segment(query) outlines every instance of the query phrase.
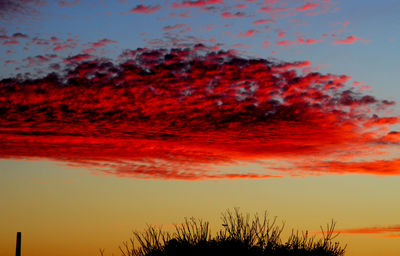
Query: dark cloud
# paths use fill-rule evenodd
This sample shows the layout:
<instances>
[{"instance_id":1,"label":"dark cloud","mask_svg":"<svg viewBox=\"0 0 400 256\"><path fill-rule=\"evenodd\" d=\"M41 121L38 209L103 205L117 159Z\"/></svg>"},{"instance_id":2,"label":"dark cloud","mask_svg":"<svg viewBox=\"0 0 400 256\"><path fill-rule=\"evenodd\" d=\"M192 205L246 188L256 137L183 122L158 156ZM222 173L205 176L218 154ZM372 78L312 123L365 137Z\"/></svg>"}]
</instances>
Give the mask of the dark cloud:
<instances>
[{"instance_id":1,"label":"dark cloud","mask_svg":"<svg viewBox=\"0 0 400 256\"><path fill-rule=\"evenodd\" d=\"M0 20L10 20L15 18L21 15L26 16L30 16L38 13L37 8L42 6L47 2L44 0L0 0Z\"/></svg>"},{"instance_id":2,"label":"dark cloud","mask_svg":"<svg viewBox=\"0 0 400 256\"><path fill-rule=\"evenodd\" d=\"M32 67L37 66L42 64L47 63L57 57L57 55L51 54L48 54L44 55L39 55L31 57L28 57L22 60L27 64L28 67Z\"/></svg>"},{"instance_id":3,"label":"dark cloud","mask_svg":"<svg viewBox=\"0 0 400 256\"><path fill-rule=\"evenodd\" d=\"M61 7L69 7L74 6L80 3L82 1L78 0L74 0L72 1L59 1L58 5Z\"/></svg>"},{"instance_id":4,"label":"dark cloud","mask_svg":"<svg viewBox=\"0 0 400 256\"><path fill-rule=\"evenodd\" d=\"M87 54L77 54L79 55L70 56L72 57L67 57L64 61L64 63L73 63L80 62L90 59L94 58L94 56Z\"/></svg>"},{"instance_id":5,"label":"dark cloud","mask_svg":"<svg viewBox=\"0 0 400 256\"><path fill-rule=\"evenodd\" d=\"M157 5L153 6L149 5L148 6L141 4L139 5L138 5L134 8L133 8L129 11L133 13L137 13L148 14L153 13L161 9L161 5Z\"/></svg>"},{"instance_id":6,"label":"dark cloud","mask_svg":"<svg viewBox=\"0 0 400 256\"><path fill-rule=\"evenodd\" d=\"M115 44L119 42L117 41L107 39L103 39L96 42L92 43L91 43L86 46L90 47L86 49L82 52L87 53L97 52L96 51L97 48L108 46L107 45L112 43Z\"/></svg>"},{"instance_id":7,"label":"dark cloud","mask_svg":"<svg viewBox=\"0 0 400 256\"><path fill-rule=\"evenodd\" d=\"M26 39L29 37L25 34L21 33L17 32L19 33L14 33L14 34L10 36L4 35L6 34L0 35L0 44L3 45L15 45L20 44L20 40L22 39Z\"/></svg>"},{"instance_id":8,"label":"dark cloud","mask_svg":"<svg viewBox=\"0 0 400 256\"><path fill-rule=\"evenodd\" d=\"M176 9L179 8L183 8L200 7L204 7L208 5L221 4L225 3L224 2L223 0L203 0L187 1L185 0L180 2L174 2L172 5L172 7Z\"/></svg>"}]
</instances>

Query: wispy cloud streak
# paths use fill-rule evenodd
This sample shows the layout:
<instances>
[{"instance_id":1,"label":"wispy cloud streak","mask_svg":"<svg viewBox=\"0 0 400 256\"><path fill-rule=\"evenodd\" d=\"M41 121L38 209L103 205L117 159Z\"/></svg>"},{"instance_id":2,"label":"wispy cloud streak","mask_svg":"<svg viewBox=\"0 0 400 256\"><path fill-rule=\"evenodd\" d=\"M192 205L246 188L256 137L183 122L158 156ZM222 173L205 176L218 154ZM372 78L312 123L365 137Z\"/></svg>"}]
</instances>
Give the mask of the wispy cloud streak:
<instances>
[{"instance_id":1,"label":"wispy cloud streak","mask_svg":"<svg viewBox=\"0 0 400 256\"><path fill-rule=\"evenodd\" d=\"M396 238L400 237L400 225L391 225L393 226L379 227L368 227L362 228L344 229L335 231L336 233L351 234L359 235L360 234L375 235L379 235L388 238Z\"/></svg>"}]
</instances>

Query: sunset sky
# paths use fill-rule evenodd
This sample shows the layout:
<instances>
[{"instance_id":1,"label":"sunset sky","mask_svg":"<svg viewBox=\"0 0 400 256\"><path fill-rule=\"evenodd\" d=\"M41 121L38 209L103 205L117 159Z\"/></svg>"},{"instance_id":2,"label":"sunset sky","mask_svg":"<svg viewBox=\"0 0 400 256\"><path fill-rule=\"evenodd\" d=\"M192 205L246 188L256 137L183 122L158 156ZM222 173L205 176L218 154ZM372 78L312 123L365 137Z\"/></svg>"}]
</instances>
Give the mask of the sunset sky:
<instances>
[{"instance_id":1,"label":"sunset sky","mask_svg":"<svg viewBox=\"0 0 400 256\"><path fill-rule=\"evenodd\" d=\"M400 88L398 80L400 52L400 2L396 0L190 0L68 0L0 0L0 203L0 255L14 255L16 232L22 232L22 254L29 256L98 255L98 248L104 248L107 255L119 255L118 246L131 237L132 230L143 230L147 223L169 229L191 216L209 220L213 231L219 230L221 211L238 206L244 212L254 213L266 211L286 223L285 236L293 229L316 231L333 219L337 222L338 240L347 246L347 256L400 255L400 108Z\"/></svg>"}]
</instances>

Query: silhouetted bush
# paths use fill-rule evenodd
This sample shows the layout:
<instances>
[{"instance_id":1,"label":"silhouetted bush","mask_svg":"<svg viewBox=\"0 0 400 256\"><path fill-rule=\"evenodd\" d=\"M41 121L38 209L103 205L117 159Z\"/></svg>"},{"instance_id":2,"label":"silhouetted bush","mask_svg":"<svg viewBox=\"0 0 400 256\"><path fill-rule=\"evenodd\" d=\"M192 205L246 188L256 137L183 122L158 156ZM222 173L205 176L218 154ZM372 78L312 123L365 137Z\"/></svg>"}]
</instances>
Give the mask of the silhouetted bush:
<instances>
[{"instance_id":1,"label":"silhouetted bush","mask_svg":"<svg viewBox=\"0 0 400 256\"><path fill-rule=\"evenodd\" d=\"M322 238L318 239L314 236L310 236L308 232L292 232L286 242L282 242L280 236L284 227L284 223L280 226L276 225L276 217L272 220L268 220L266 211L262 217L256 214L251 217L249 214L244 215L236 208L232 211L228 210L222 214L222 229L212 238L208 222L193 218L185 219L184 223L175 226L175 233L166 232L161 229L150 226L143 232L134 232L134 237L128 242L124 242L120 249L122 256L212 256L218 255L239 256L343 256L346 248L341 246L338 242L333 242L338 234L334 232L335 222L328 224L325 230L321 227L322 234ZM102 256L105 250L100 250Z\"/></svg>"}]
</instances>

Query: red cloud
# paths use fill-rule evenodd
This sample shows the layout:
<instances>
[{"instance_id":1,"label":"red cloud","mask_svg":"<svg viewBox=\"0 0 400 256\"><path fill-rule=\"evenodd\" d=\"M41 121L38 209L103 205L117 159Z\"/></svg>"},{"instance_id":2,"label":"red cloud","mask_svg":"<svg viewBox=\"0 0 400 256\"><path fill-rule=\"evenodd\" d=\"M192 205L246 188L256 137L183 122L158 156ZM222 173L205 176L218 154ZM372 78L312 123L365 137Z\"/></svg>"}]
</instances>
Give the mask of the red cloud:
<instances>
[{"instance_id":1,"label":"red cloud","mask_svg":"<svg viewBox=\"0 0 400 256\"><path fill-rule=\"evenodd\" d=\"M57 57L57 55L51 54L43 56L44 55L38 55L34 57L28 57L23 60L25 62L27 62L27 66L36 66L41 64L46 63Z\"/></svg>"},{"instance_id":2,"label":"red cloud","mask_svg":"<svg viewBox=\"0 0 400 256\"><path fill-rule=\"evenodd\" d=\"M384 176L396 176L400 175L400 157L399 159L383 160L379 160L352 162L331 161L317 162L311 162L308 164L301 164L296 167L306 172L313 172L322 173L324 172L336 174L366 174Z\"/></svg>"},{"instance_id":3,"label":"red cloud","mask_svg":"<svg viewBox=\"0 0 400 256\"><path fill-rule=\"evenodd\" d=\"M64 63L72 63L84 61L89 59L93 58L93 56L88 54L80 54L70 57L69 57L64 60Z\"/></svg>"},{"instance_id":4,"label":"red cloud","mask_svg":"<svg viewBox=\"0 0 400 256\"><path fill-rule=\"evenodd\" d=\"M10 64L15 64L19 63L15 60L7 60L4 62L5 66L6 66Z\"/></svg>"},{"instance_id":5,"label":"red cloud","mask_svg":"<svg viewBox=\"0 0 400 256\"><path fill-rule=\"evenodd\" d=\"M170 13L170 16L173 17L188 18L190 17L190 11L188 10L183 12L177 13Z\"/></svg>"},{"instance_id":6,"label":"red cloud","mask_svg":"<svg viewBox=\"0 0 400 256\"><path fill-rule=\"evenodd\" d=\"M296 43L293 41L281 40L283 41L278 41L276 44L280 46L288 46Z\"/></svg>"},{"instance_id":7,"label":"red cloud","mask_svg":"<svg viewBox=\"0 0 400 256\"><path fill-rule=\"evenodd\" d=\"M263 48L269 48L271 45L271 43L267 40L263 42Z\"/></svg>"},{"instance_id":8,"label":"red cloud","mask_svg":"<svg viewBox=\"0 0 400 256\"><path fill-rule=\"evenodd\" d=\"M296 170L306 174L321 173L345 174L350 173L385 175L399 175L400 159L395 157L385 160L354 160L351 156L363 157L371 153L371 149L383 150L387 147L398 147L389 137L396 137L395 132L386 139L380 128L398 124L398 119L378 116L380 110L392 104L361 93L345 86L349 77L315 73L300 75L292 69L311 65L308 61L291 63L276 63L261 59L247 59L236 56L232 51L208 51L206 47L198 45L196 51L189 49L154 50L140 49L124 52L123 63L117 64L85 54L76 55L66 59L67 69L58 75L54 73L35 79L10 78L0 80L0 158L21 158L48 159L66 162L72 165L85 166L99 172L125 177L193 180L227 178L266 178L293 175L293 169L266 164L261 170L232 171L232 166L255 161L278 161L294 166Z\"/></svg>"},{"instance_id":9,"label":"red cloud","mask_svg":"<svg viewBox=\"0 0 400 256\"><path fill-rule=\"evenodd\" d=\"M290 69L299 68L301 68L306 67L311 65L311 62L307 60L308 61L303 61L288 63L281 64L274 67L272 68L275 70L282 71L286 71Z\"/></svg>"},{"instance_id":10,"label":"red cloud","mask_svg":"<svg viewBox=\"0 0 400 256\"><path fill-rule=\"evenodd\" d=\"M266 4L275 4L280 1L282 0L265 0L261 3ZM253 2L255 2L254 0Z\"/></svg>"},{"instance_id":11,"label":"red cloud","mask_svg":"<svg viewBox=\"0 0 400 256\"><path fill-rule=\"evenodd\" d=\"M224 3L223 0L199 0L195 1L182 1L180 4L175 2L172 5L172 7L176 9L179 8L184 8L197 7L201 7L209 5L218 4L222 4Z\"/></svg>"},{"instance_id":12,"label":"red cloud","mask_svg":"<svg viewBox=\"0 0 400 256\"><path fill-rule=\"evenodd\" d=\"M400 143L400 132L392 131L393 132L389 132L386 136L385 135L382 139L383 142L390 143Z\"/></svg>"},{"instance_id":13,"label":"red cloud","mask_svg":"<svg viewBox=\"0 0 400 256\"><path fill-rule=\"evenodd\" d=\"M304 40L303 38L299 37L298 39L297 37L297 42L300 44L314 44L318 42L318 40L310 39L308 39Z\"/></svg>"},{"instance_id":14,"label":"red cloud","mask_svg":"<svg viewBox=\"0 0 400 256\"><path fill-rule=\"evenodd\" d=\"M395 237L400 237L400 225L392 225L394 226L380 227L374 227L358 228L348 229L336 230L335 233L352 234L383 234L384 237L392 238Z\"/></svg>"},{"instance_id":15,"label":"red cloud","mask_svg":"<svg viewBox=\"0 0 400 256\"><path fill-rule=\"evenodd\" d=\"M11 40L3 41L2 45L5 45L3 46L8 45L15 45L19 44L19 41L15 39L9 39Z\"/></svg>"},{"instance_id":16,"label":"red cloud","mask_svg":"<svg viewBox=\"0 0 400 256\"><path fill-rule=\"evenodd\" d=\"M274 7L267 6L263 7L257 10L257 12L264 12L268 14L273 13L288 11L290 9L281 7Z\"/></svg>"},{"instance_id":17,"label":"red cloud","mask_svg":"<svg viewBox=\"0 0 400 256\"><path fill-rule=\"evenodd\" d=\"M108 44L113 43L118 43L118 41L111 40L107 39L103 39L96 42L88 44L90 48L83 50L83 53L91 53L96 52L96 48L103 47L104 47Z\"/></svg>"},{"instance_id":18,"label":"red cloud","mask_svg":"<svg viewBox=\"0 0 400 256\"><path fill-rule=\"evenodd\" d=\"M248 49L252 47L251 46L246 44L239 43L231 45L232 48L244 48Z\"/></svg>"},{"instance_id":19,"label":"red cloud","mask_svg":"<svg viewBox=\"0 0 400 256\"><path fill-rule=\"evenodd\" d=\"M25 34L21 33L14 33L14 34L10 36L4 35L0 35L0 41L2 45L15 45L20 44L19 39L25 39L29 37Z\"/></svg>"},{"instance_id":20,"label":"red cloud","mask_svg":"<svg viewBox=\"0 0 400 256\"><path fill-rule=\"evenodd\" d=\"M251 29L247 31L244 33L239 33L239 37L253 37L255 35L256 31L257 30Z\"/></svg>"},{"instance_id":21,"label":"red cloud","mask_svg":"<svg viewBox=\"0 0 400 256\"><path fill-rule=\"evenodd\" d=\"M247 8L249 6L246 4L238 4L234 6L234 8L239 9Z\"/></svg>"},{"instance_id":22,"label":"red cloud","mask_svg":"<svg viewBox=\"0 0 400 256\"><path fill-rule=\"evenodd\" d=\"M345 39L340 40L336 40L335 39L334 44L353 44L359 41L363 42L367 42L369 41L362 38L354 36L349 36Z\"/></svg>"},{"instance_id":23,"label":"red cloud","mask_svg":"<svg viewBox=\"0 0 400 256\"><path fill-rule=\"evenodd\" d=\"M68 39L63 42L61 42L56 38L52 37L50 40L42 39L38 39L34 38L33 42L36 44L41 45L41 44L46 45L52 44L53 46L53 51L58 52L56 51L61 51L67 49L71 49L77 47L78 44L77 41L71 38Z\"/></svg>"},{"instance_id":24,"label":"red cloud","mask_svg":"<svg viewBox=\"0 0 400 256\"><path fill-rule=\"evenodd\" d=\"M175 25L170 25L163 27L164 32L165 31L177 29L184 28L187 26L184 24L177 24Z\"/></svg>"},{"instance_id":25,"label":"red cloud","mask_svg":"<svg viewBox=\"0 0 400 256\"><path fill-rule=\"evenodd\" d=\"M92 46L96 48L101 47L103 47L107 45L107 44L114 43L118 43L118 41L111 40L107 39L103 39L101 40L100 40L94 43L92 43Z\"/></svg>"},{"instance_id":26,"label":"red cloud","mask_svg":"<svg viewBox=\"0 0 400 256\"><path fill-rule=\"evenodd\" d=\"M148 14L153 13L161 9L161 5L157 5L153 6L150 5L146 6L142 4L138 5L134 8L129 11L133 13L137 13Z\"/></svg>"},{"instance_id":27,"label":"red cloud","mask_svg":"<svg viewBox=\"0 0 400 256\"><path fill-rule=\"evenodd\" d=\"M308 3L300 7L296 8L296 11L304 12L305 11L312 10L316 9L319 5L319 3Z\"/></svg>"},{"instance_id":28,"label":"red cloud","mask_svg":"<svg viewBox=\"0 0 400 256\"><path fill-rule=\"evenodd\" d=\"M231 13L229 12L224 12L222 13L221 14L222 18L241 18L245 17L245 14L242 12Z\"/></svg>"},{"instance_id":29,"label":"red cloud","mask_svg":"<svg viewBox=\"0 0 400 256\"><path fill-rule=\"evenodd\" d=\"M262 19L264 20L259 20L253 21L253 24L256 25L261 25L267 23L273 23L274 21L270 19Z\"/></svg>"}]
</instances>

